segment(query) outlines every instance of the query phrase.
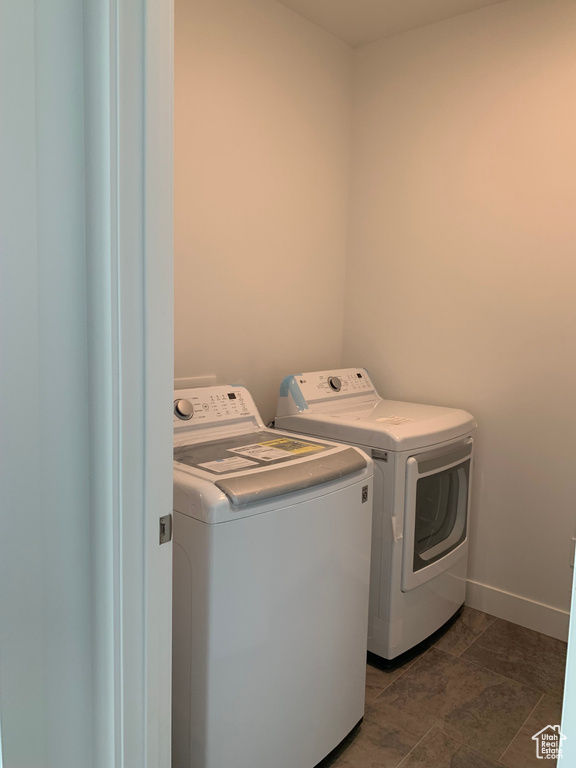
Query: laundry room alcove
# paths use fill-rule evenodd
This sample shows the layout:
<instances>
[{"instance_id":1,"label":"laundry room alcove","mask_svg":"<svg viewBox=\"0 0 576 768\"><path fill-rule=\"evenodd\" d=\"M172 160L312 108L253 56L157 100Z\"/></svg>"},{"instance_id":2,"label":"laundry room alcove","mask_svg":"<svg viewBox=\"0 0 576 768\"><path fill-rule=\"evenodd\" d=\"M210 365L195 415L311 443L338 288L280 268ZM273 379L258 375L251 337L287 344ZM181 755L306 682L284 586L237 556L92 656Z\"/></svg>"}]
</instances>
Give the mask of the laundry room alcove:
<instances>
[{"instance_id":1,"label":"laundry room alcove","mask_svg":"<svg viewBox=\"0 0 576 768\"><path fill-rule=\"evenodd\" d=\"M570 351L576 345L574 224L576 107L569 97L576 85L576 8L569 0L442 3L448 9L442 17L420 16L408 26L390 28L379 36L358 37L363 3L349 17L350 2L333 3L330 28L325 3L264 0L175 0L175 382L247 385L266 423L274 417L279 384L288 373L365 366L383 397L463 409L478 420L470 526L470 554L466 602L467 608L560 642L567 640L573 567L575 477L571 467L574 450L576 364Z\"/></svg>"}]
</instances>

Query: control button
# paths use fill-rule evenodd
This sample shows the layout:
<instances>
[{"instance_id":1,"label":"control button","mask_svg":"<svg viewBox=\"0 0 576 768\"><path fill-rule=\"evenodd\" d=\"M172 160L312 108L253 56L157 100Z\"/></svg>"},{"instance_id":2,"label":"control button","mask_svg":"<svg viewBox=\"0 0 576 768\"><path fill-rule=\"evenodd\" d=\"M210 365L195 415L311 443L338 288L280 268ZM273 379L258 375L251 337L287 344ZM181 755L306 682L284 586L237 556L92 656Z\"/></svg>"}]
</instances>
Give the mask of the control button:
<instances>
[{"instance_id":1,"label":"control button","mask_svg":"<svg viewBox=\"0 0 576 768\"><path fill-rule=\"evenodd\" d=\"M193 407L192 403L188 400L184 399L179 399L174 402L174 412L177 417L182 420L190 420L193 416Z\"/></svg>"},{"instance_id":2,"label":"control button","mask_svg":"<svg viewBox=\"0 0 576 768\"><path fill-rule=\"evenodd\" d=\"M207 403L203 403L202 406L203 410L209 410L209 404Z\"/></svg>"},{"instance_id":3,"label":"control button","mask_svg":"<svg viewBox=\"0 0 576 768\"><path fill-rule=\"evenodd\" d=\"M329 377L328 380L329 385L331 389L337 392L341 390L341 386L342 386L341 380L337 377Z\"/></svg>"}]
</instances>

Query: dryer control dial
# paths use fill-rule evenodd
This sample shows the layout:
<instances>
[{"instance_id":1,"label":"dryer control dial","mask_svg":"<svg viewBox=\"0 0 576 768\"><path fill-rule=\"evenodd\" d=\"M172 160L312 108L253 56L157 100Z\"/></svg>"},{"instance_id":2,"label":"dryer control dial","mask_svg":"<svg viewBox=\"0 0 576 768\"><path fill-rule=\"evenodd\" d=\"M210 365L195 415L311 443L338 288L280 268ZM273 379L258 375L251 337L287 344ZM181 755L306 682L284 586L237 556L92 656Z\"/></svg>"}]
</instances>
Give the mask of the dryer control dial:
<instances>
[{"instance_id":1,"label":"dryer control dial","mask_svg":"<svg viewBox=\"0 0 576 768\"><path fill-rule=\"evenodd\" d=\"M328 383L332 390L338 392L341 390L342 383L340 379L338 377L332 376L328 378Z\"/></svg>"},{"instance_id":2,"label":"dryer control dial","mask_svg":"<svg viewBox=\"0 0 576 768\"><path fill-rule=\"evenodd\" d=\"M185 399L179 399L174 402L174 412L177 417L182 420L190 420L193 416L193 405L189 400Z\"/></svg>"}]
</instances>

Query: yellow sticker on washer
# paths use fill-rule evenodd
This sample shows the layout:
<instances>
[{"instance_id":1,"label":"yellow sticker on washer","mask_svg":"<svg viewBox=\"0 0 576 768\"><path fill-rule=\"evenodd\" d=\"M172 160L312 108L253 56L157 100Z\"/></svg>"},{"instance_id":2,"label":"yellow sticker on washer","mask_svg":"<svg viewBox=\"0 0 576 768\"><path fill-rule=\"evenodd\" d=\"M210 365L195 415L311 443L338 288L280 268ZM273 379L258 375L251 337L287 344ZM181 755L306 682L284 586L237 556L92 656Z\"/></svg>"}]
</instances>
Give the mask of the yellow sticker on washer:
<instances>
[{"instance_id":1,"label":"yellow sticker on washer","mask_svg":"<svg viewBox=\"0 0 576 768\"><path fill-rule=\"evenodd\" d=\"M262 442L261 445L295 454L303 454L325 450L325 447L321 445L308 443L303 441L289 438L279 438L274 440Z\"/></svg>"}]
</instances>

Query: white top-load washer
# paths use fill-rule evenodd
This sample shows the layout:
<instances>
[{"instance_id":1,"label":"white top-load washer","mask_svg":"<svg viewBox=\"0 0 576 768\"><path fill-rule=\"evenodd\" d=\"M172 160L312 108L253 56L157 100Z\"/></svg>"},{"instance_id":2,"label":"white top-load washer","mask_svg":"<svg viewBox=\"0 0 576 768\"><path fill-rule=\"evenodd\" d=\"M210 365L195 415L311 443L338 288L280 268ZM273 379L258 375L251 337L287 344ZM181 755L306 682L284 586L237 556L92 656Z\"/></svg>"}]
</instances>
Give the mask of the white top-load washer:
<instances>
[{"instance_id":1,"label":"white top-load washer","mask_svg":"<svg viewBox=\"0 0 576 768\"><path fill-rule=\"evenodd\" d=\"M465 600L468 546L468 519L475 419L463 410L387 400L380 398L366 371L357 368L299 374L286 377L282 382L275 425L280 429L336 440L360 447L374 459L374 498L368 651L390 661L426 639L453 616Z\"/></svg>"},{"instance_id":2,"label":"white top-load washer","mask_svg":"<svg viewBox=\"0 0 576 768\"><path fill-rule=\"evenodd\" d=\"M359 723L364 713L365 664L368 605L373 462L359 450L321 440L304 439L265 428L248 390L237 385L175 391L174 417L173 768L313 768Z\"/></svg>"}]
</instances>

